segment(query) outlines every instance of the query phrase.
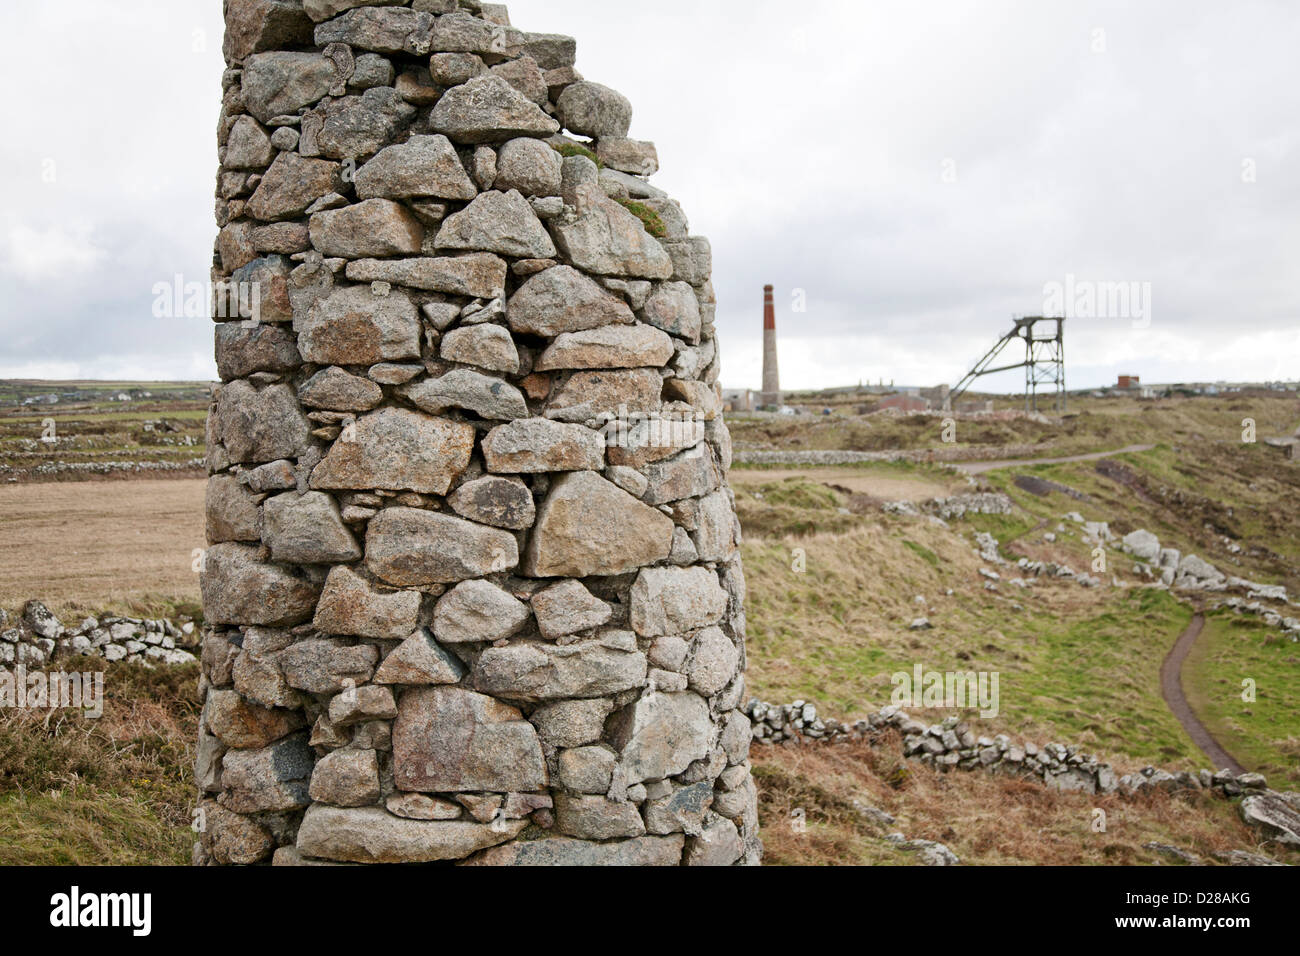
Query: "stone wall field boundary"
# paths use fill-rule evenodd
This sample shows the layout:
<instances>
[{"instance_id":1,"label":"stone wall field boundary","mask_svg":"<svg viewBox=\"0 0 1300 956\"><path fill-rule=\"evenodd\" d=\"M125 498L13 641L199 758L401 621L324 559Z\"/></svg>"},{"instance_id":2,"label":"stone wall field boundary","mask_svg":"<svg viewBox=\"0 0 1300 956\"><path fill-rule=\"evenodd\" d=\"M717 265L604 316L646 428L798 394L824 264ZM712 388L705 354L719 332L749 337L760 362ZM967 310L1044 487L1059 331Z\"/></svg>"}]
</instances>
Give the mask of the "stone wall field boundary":
<instances>
[{"instance_id":1,"label":"stone wall field boundary","mask_svg":"<svg viewBox=\"0 0 1300 956\"><path fill-rule=\"evenodd\" d=\"M1094 795L1115 793L1127 797L1158 790L1170 793L1204 791L1236 801L1243 820L1260 831L1267 839L1291 846L1300 846L1300 791L1279 792L1268 788L1266 777L1258 773L1234 773L1228 769L1172 772L1150 766L1118 776L1112 766L1072 745L1016 743L1006 735L977 736L968 723L953 715L931 725L915 718L894 704L850 723L820 716L815 705L802 699L778 706L752 697L745 706L745 712L752 719L755 743L787 746L824 745L854 741L877 742L895 731L901 738L903 756L942 771L978 771L1039 779L1048 789Z\"/></svg>"}]
</instances>

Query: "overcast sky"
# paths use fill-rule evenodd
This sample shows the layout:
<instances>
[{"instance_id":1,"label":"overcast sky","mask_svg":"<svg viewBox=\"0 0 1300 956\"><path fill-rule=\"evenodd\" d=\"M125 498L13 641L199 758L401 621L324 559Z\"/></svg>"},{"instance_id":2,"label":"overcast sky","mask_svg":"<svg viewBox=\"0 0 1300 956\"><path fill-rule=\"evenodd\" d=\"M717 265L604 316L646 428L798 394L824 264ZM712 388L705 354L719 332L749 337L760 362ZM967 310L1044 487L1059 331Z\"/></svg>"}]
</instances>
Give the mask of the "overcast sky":
<instances>
[{"instance_id":1,"label":"overcast sky","mask_svg":"<svg viewBox=\"0 0 1300 956\"><path fill-rule=\"evenodd\" d=\"M1300 379L1300 69L1300 5L1283 2L850 2L517 0L509 6L516 27L576 36L579 71L628 95L636 107L631 136L656 141L663 170L652 181L682 201L694 231L713 240L725 387L760 384L762 284L776 285L783 385L791 389L883 380L922 385L954 381L1020 315L1043 313L1053 282L1085 294L1097 283L1134 283L1125 314L1089 316L1086 301L1072 299L1065 349L1070 386L1112 383L1117 373L1140 374L1144 381ZM0 212L0 377L186 379L214 377L209 320L153 317L154 286L175 276L205 283L215 229L212 212L221 65L221 0L64 0L4 3L0 162L9 188ZM1011 372L993 383L1010 392L1019 384Z\"/></svg>"}]
</instances>

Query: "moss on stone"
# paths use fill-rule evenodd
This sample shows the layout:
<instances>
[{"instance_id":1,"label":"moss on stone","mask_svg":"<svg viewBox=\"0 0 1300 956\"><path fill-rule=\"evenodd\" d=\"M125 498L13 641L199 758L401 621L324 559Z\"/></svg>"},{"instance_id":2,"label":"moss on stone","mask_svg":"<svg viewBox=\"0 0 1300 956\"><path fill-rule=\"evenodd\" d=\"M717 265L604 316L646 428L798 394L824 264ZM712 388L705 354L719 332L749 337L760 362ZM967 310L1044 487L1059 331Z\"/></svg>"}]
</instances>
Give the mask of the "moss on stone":
<instances>
[{"instance_id":1,"label":"moss on stone","mask_svg":"<svg viewBox=\"0 0 1300 956\"><path fill-rule=\"evenodd\" d=\"M651 208L639 202L628 199L617 199L619 203L639 219L648 233L656 239L662 239L667 237L667 230L660 216Z\"/></svg>"},{"instance_id":2,"label":"moss on stone","mask_svg":"<svg viewBox=\"0 0 1300 956\"><path fill-rule=\"evenodd\" d=\"M577 143L560 143L558 144L551 144L553 148L564 157L583 156L593 161L599 169L604 169L604 164L593 151Z\"/></svg>"}]
</instances>

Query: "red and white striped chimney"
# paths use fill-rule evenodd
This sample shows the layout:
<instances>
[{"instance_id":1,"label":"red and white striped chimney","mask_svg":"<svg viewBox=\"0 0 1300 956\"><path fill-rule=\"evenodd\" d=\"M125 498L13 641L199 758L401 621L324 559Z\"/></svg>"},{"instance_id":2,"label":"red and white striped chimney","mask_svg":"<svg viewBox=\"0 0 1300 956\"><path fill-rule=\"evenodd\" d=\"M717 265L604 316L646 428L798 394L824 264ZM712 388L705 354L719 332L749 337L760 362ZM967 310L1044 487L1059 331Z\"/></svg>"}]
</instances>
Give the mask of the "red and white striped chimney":
<instances>
[{"instance_id":1,"label":"red and white striped chimney","mask_svg":"<svg viewBox=\"0 0 1300 956\"><path fill-rule=\"evenodd\" d=\"M761 405L780 405L782 400L779 379L774 302L773 297L774 287L770 284L764 286L763 363L763 374L760 401Z\"/></svg>"}]
</instances>

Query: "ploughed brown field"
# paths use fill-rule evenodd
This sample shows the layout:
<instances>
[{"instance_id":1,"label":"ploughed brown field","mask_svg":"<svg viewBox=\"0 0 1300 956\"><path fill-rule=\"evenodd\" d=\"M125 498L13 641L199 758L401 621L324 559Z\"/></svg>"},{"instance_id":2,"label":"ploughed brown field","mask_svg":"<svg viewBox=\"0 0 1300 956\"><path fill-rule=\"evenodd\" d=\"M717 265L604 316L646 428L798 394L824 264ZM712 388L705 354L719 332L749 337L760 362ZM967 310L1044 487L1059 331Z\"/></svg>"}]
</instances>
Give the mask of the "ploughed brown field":
<instances>
[{"instance_id":1,"label":"ploughed brown field","mask_svg":"<svg viewBox=\"0 0 1300 956\"><path fill-rule=\"evenodd\" d=\"M12 607L34 597L43 600L54 612L88 612L154 597L198 599L199 584L192 551L204 547L204 480L189 479L166 480L94 481L0 485L0 605Z\"/></svg>"}]
</instances>

